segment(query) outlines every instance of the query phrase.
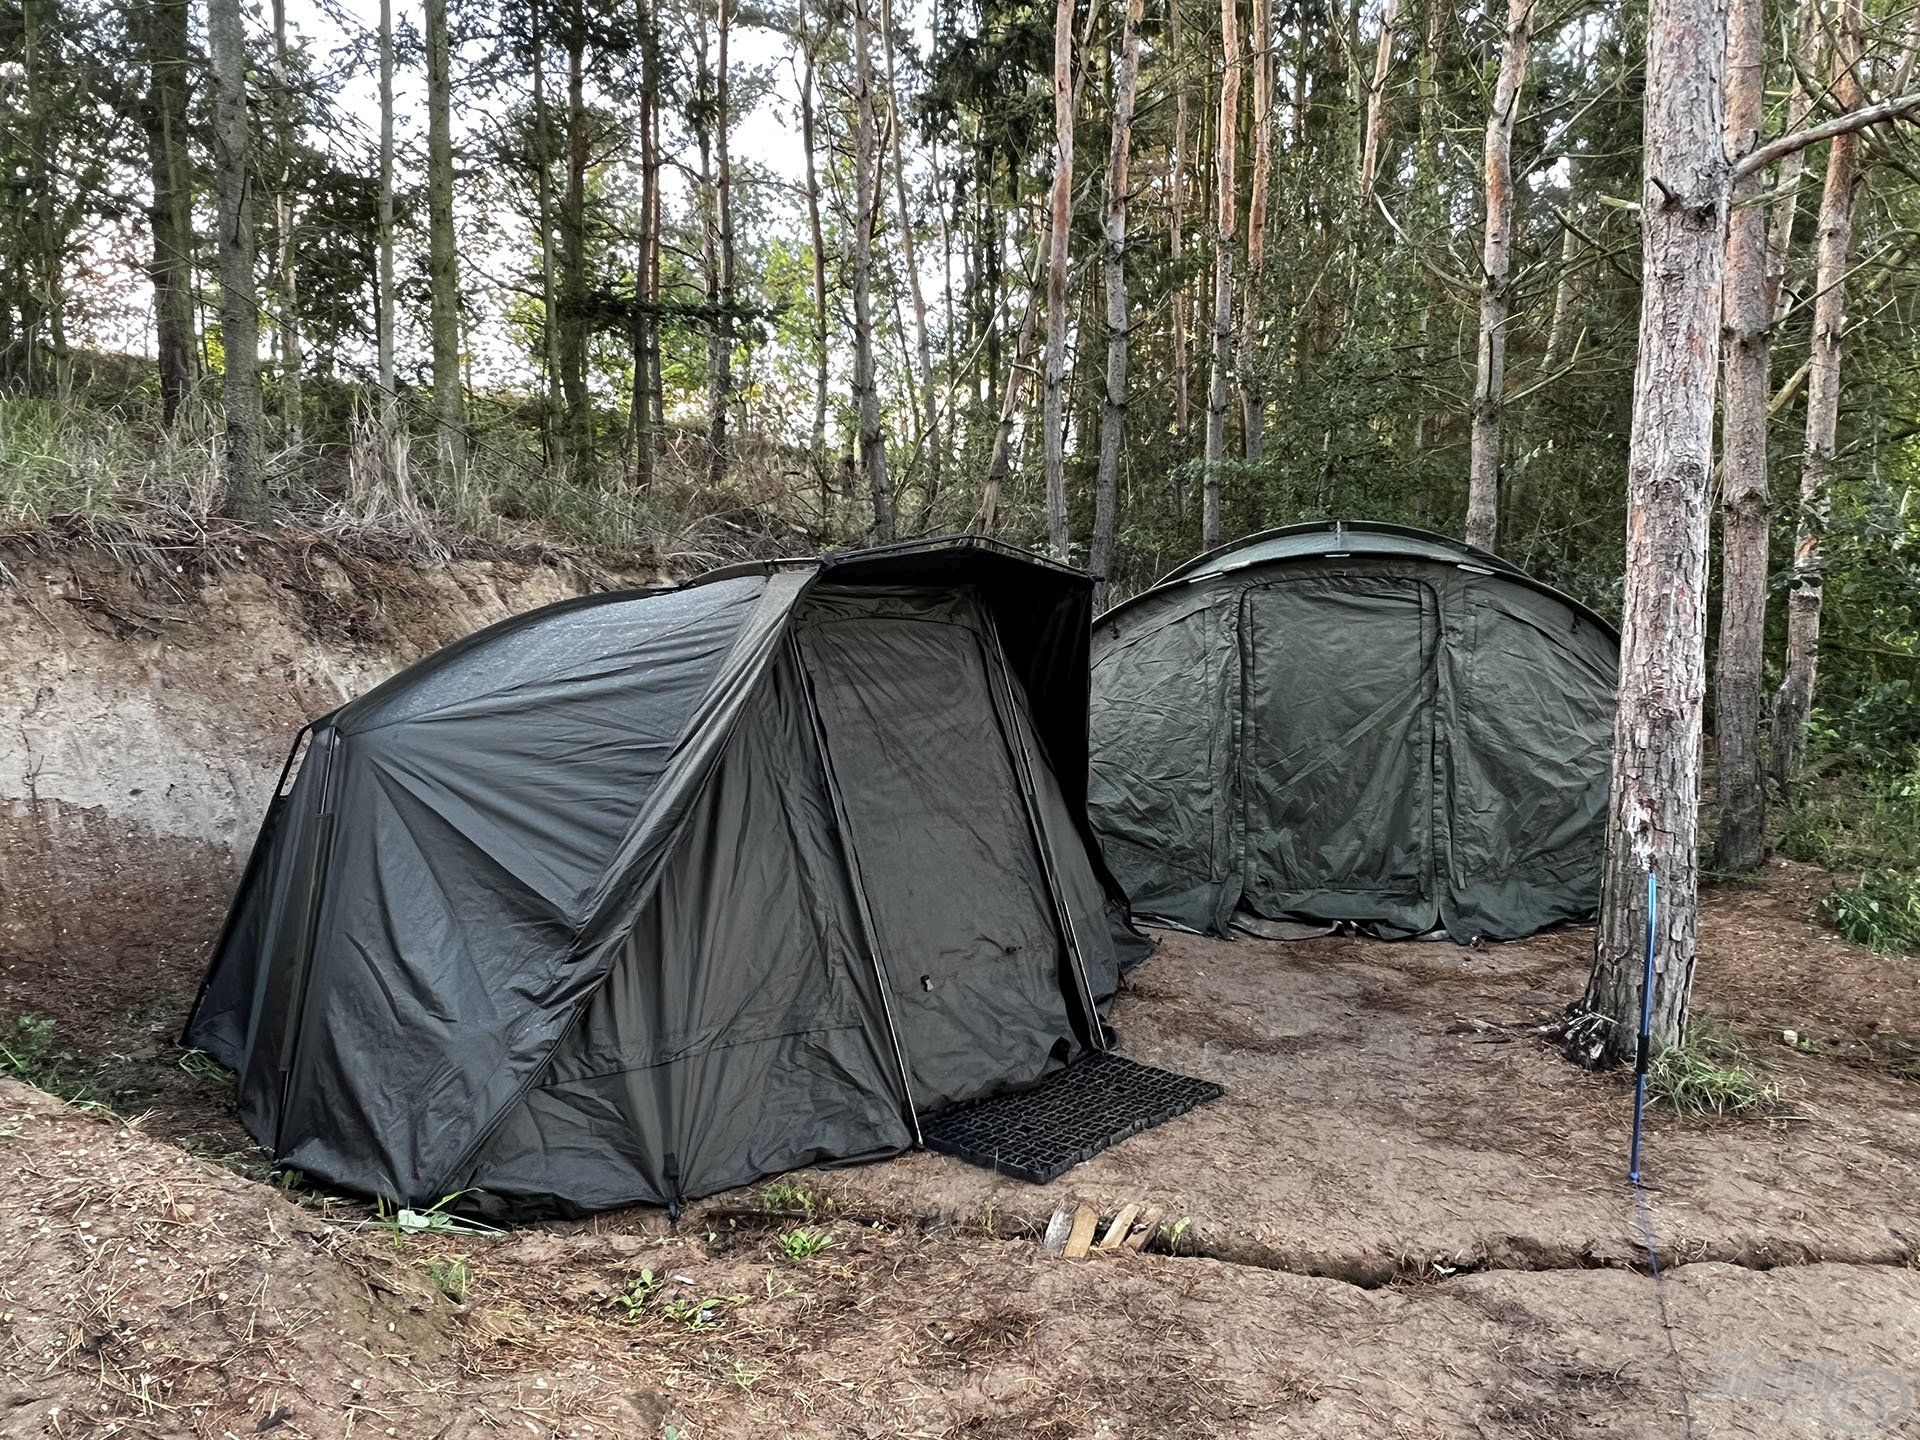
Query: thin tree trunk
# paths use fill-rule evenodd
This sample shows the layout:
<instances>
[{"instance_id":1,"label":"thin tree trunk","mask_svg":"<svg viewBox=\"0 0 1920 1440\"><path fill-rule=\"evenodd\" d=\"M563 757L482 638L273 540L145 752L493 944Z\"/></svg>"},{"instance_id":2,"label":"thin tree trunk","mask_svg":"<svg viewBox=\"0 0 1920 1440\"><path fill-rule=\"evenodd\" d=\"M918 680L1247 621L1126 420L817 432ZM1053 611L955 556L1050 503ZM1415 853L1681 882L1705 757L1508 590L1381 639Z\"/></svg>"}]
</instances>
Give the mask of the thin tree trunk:
<instances>
[{"instance_id":1,"label":"thin tree trunk","mask_svg":"<svg viewBox=\"0 0 1920 1440\"><path fill-rule=\"evenodd\" d=\"M542 431L546 443L548 465L564 470L568 457L565 398L561 380L560 345L561 324L556 282L552 172L553 155L551 115L545 92L546 10L539 0L531 0L529 21L531 45L537 226L539 231L542 338L541 354L545 391Z\"/></svg>"},{"instance_id":2,"label":"thin tree trunk","mask_svg":"<svg viewBox=\"0 0 1920 1440\"><path fill-rule=\"evenodd\" d=\"M424 11L427 65L429 255L430 321L436 428L436 468L442 487L454 488L464 480L467 466L467 439L461 364L458 263L453 208L453 161L451 132L450 44L445 0L425 0Z\"/></svg>"},{"instance_id":3,"label":"thin tree trunk","mask_svg":"<svg viewBox=\"0 0 1920 1440\"><path fill-rule=\"evenodd\" d=\"M1056 150L1051 192L1046 351L1043 412L1044 472L1049 543L1057 557L1066 558L1070 545L1069 520L1064 472L1065 442L1066 343L1068 323L1068 289L1074 126L1074 96L1071 72L1074 0L1057 0L1054 33L1053 86Z\"/></svg>"},{"instance_id":4,"label":"thin tree trunk","mask_svg":"<svg viewBox=\"0 0 1920 1440\"><path fill-rule=\"evenodd\" d=\"M709 483L717 486L724 482L728 466L728 421L732 395L733 314L735 302L735 253L733 227L730 146L731 108L729 45L732 17L731 0L717 0L717 66L714 115L716 165L713 201L714 264L709 273L709 298L712 312L708 343L709 395Z\"/></svg>"},{"instance_id":5,"label":"thin tree trunk","mask_svg":"<svg viewBox=\"0 0 1920 1440\"><path fill-rule=\"evenodd\" d=\"M1274 116L1273 47L1270 0L1253 0L1252 29L1247 42L1252 68L1253 134L1254 148L1247 230L1247 275L1242 307L1243 324L1241 378L1245 457L1250 466L1258 466L1264 460L1264 426L1266 405L1261 353L1261 314L1265 303L1264 268Z\"/></svg>"},{"instance_id":6,"label":"thin tree trunk","mask_svg":"<svg viewBox=\"0 0 1920 1440\"><path fill-rule=\"evenodd\" d=\"M1795 150L1781 161L1776 180L1777 197L1769 221L1765 277L1766 296L1770 314L1777 325L1789 301L1784 292L1784 280L1798 209L1800 183L1806 163L1806 150ZM1815 98L1805 78L1818 73L1825 36L1820 5L1810 3L1801 7L1794 56L1794 70L1784 123L1784 133L1798 132L1807 123Z\"/></svg>"},{"instance_id":7,"label":"thin tree trunk","mask_svg":"<svg viewBox=\"0 0 1920 1440\"><path fill-rule=\"evenodd\" d=\"M1465 537L1468 544L1490 552L1498 546L1498 488L1512 233L1512 138L1530 56L1533 0L1508 0L1508 26L1493 100L1486 127L1484 155L1485 219L1475 393L1471 420L1469 489Z\"/></svg>"},{"instance_id":8,"label":"thin tree trunk","mask_svg":"<svg viewBox=\"0 0 1920 1440\"><path fill-rule=\"evenodd\" d=\"M226 420L224 512L243 522L261 523L269 517L262 466L263 414L258 367L258 313L254 282L255 240L251 207L250 130L246 90L247 43L239 0L208 0L208 30L214 85L215 157L217 178L221 335L224 363L222 397Z\"/></svg>"},{"instance_id":9,"label":"thin tree trunk","mask_svg":"<svg viewBox=\"0 0 1920 1440\"><path fill-rule=\"evenodd\" d=\"M1858 132L1847 132L1832 139L1820 209L1813 328L1807 389L1805 441L1792 581L1789 591L1786 659L1782 683L1773 700L1773 776L1782 787L1797 777L1804 756L1807 727L1815 691L1823 600L1824 534L1829 519L1839 403L1841 347L1845 324L1845 279L1856 197L1861 180ZM1859 73L1863 27L1860 0L1842 0L1831 93L1842 114L1864 103Z\"/></svg>"},{"instance_id":10,"label":"thin tree trunk","mask_svg":"<svg viewBox=\"0 0 1920 1440\"><path fill-rule=\"evenodd\" d=\"M582 0L572 0L565 13L564 43L567 68L567 99L565 121L565 180L559 220L560 266L558 317L558 357L565 412L566 452L570 463L582 476L592 471L595 458L594 416L587 374L588 354L587 283L586 267L587 197L586 193L590 143L585 95L585 58L588 18Z\"/></svg>"},{"instance_id":11,"label":"thin tree trunk","mask_svg":"<svg viewBox=\"0 0 1920 1440\"><path fill-rule=\"evenodd\" d=\"M1042 227L1039 231L1027 301L1016 340L1012 367L1008 370L976 529L992 535L998 523L998 497L1010 471L1012 440L1021 398L1032 369L1031 354L1035 338L1051 232Z\"/></svg>"},{"instance_id":12,"label":"thin tree trunk","mask_svg":"<svg viewBox=\"0 0 1920 1440\"><path fill-rule=\"evenodd\" d=\"M153 0L146 17L149 88L146 119L153 200L150 215L153 250L149 271L155 294L158 369L163 428L172 428L193 380L195 328L192 287L193 225L193 177L189 150L188 73L190 62L190 0Z\"/></svg>"},{"instance_id":13,"label":"thin tree trunk","mask_svg":"<svg viewBox=\"0 0 1920 1440\"><path fill-rule=\"evenodd\" d=\"M873 501L875 542L892 543L896 533L895 505L888 469L874 349L872 310L872 248L877 226L879 202L879 142L870 18L867 7L871 0L853 0L856 85L855 211L853 270L854 339L854 386L858 419L860 460Z\"/></svg>"},{"instance_id":14,"label":"thin tree trunk","mask_svg":"<svg viewBox=\"0 0 1920 1440\"><path fill-rule=\"evenodd\" d=\"M1653 1016L1656 1049L1680 1039L1691 989L1697 936L1697 840L1714 411L1728 169L1722 131L1727 22L1721 0L1652 0L1648 26L1641 217L1644 281L1629 456L1626 572L1607 844L1595 961L1582 1009L1599 1018L1596 1039L1601 1056L1618 1061L1632 1057L1639 1024L1649 871L1658 876L1658 967Z\"/></svg>"},{"instance_id":15,"label":"thin tree trunk","mask_svg":"<svg viewBox=\"0 0 1920 1440\"><path fill-rule=\"evenodd\" d=\"M302 358L299 323L296 230L297 219L292 172L295 139L291 108L291 91L285 0L273 0L272 13L275 65L276 70L273 103L277 157L276 210L278 289L278 344L281 372L283 421L288 446L297 450L303 445Z\"/></svg>"},{"instance_id":16,"label":"thin tree trunk","mask_svg":"<svg viewBox=\"0 0 1920 1440\"><path fill-rule=\"evenodd\" d=\"M1771 386L1769 340L1772 319L1766 292L1767 240L1762 177L1758 172L1734 184L1728 226L1723 308L1722 600L1715 680L1715 719L1719 806L1713 865L1724 872L1757 868L1764 853L1764 781L1760 753L1770 514L1767 466L1767 409ZM1765 34L1762 0L1729 0L1726 93L1726 147L1731 157L1745 156L1764 138Z\"/></svg>"},{"instance_id":17,"label":"thin tree trunk","mask_svg":"<svg viewBox=\"0 0 1920 1440\"><path fill-rule=\"evenodd\" d=\"M1184 212L1188 162L1188 89L1178 0L1169 0L1169 28L1175 97L1175 121L1169 177L1169 266L1174 281L1171 308L1175 433L1178 452L1184 461L1190 430L1189 356L1188 349L1191 292L1183 263L1185 247ZM1181 466L1174 466L1176 511L1184 513L1186 498Z\"/></svg>"},{"instance_id":18,"label":"thin tree trunk","mask_svg":"<svg viewBox=\"0 0 1920 1440\"><path fill-rule=\"evenodd\" d=\"M653 453L644 470L650 480L658 457L664 454L667 441L664 398L664 373L661 328L663 225L661 171L664 155L661 133L665 81L661 47L660 17L657 3L650 7L647 27L643 34L647 68L646 86L649 93L643 163L650 185L643 182L643 197L648 205L643 225L647 244L642 264L648 317L646 366L647 408Z\"/></svg>"},{"instance_id":19,"label":"thin tree trunk","mask_svg":"<svg viewBox=\"0 0 1920 1440\"><path fill-rule=\"evenodd\" d=\"M889 121L888 130L896 192L897 220L903 266L905 270L914 317L914 336L919 402L919 434L913 451L930 466L922 483L921 516L929 517L937 498L941 478L939 448L933 442L936 419L936 392L930 334L903 158L902 125L895 69L892 0L881 0L881 39Z\"/></svg>"},{"instance_id":20,"label":"thin tree trunk","mask_svg":"<svg viewBox=\"0 0 1920 1440\"><path fill-rule=\"evenodd\" d=\"M1217 132L1216 220L1209 402L1203 484L1202 549L1210 549L1222 543L1222 477L1232 341L1233 267L1236 232L1236 142L1238 127L1240 68L1236 0L1221 0L1222 77Z\"/></svg>"},{"instance_id":21,"label":"thin tree trunk","mask_svg":"<svg viewBox=\"0 0 1920 1440\"><path fill-rule=\"evenodd\" d=\"M1574 300L1574 275L1578 251L1578 238L1572 226L1564 223L1561 228L1560 267L1556 280L1554 301L1542 365L1543 372L1549 376L1555 373L1567 355L1572 325L1572 312ZM1569 191L1573 191L1572 178L1574 170L1569 162Z\"/></svg>"},{"instance_id":22,"label":"thin tree trunk","mask_svg":"<svg viewBox=\"0 0 1920 1440\"><path fill-rule=\"evenodd\" d=\"M383 476L395 493L403 493L407 480L402 449L403 425L399 414L395 358L396 311L394 162L395 158L394 51L391 0L380 0L378 43L380 134L377 211L378 287L376 325L377 375Z\"/></svg>"},{"instance_id":23,"label":"thin tree trunk","mask_svg":"<svg viewBox=\"0 0 1920 1440\"><path fill-rule=\"evenodd\" d=\"M801 0L797 22L803 61L801 84L801 113L812 275L814 368L815 390L809 450L824 477L825 438L829 388L828 307L826 255L821 209L821 187L818 174L814 93L817 42L808 27L805 0ZM823 522L827 512L827 489L823 482Z\"/></svg>"},{"instance_id":24,"label":"thin tree trunk","mask_svg":"<svg viewBox=\"0 0 1920 1440\"><path fill-rule=\"evenodd\" d=\"M1379 154L1384 140L1387 117L1385 98L1386 84L1391 68L1400 0L1383 0L1374 67L1368 90L1362 152L1358 183L1359 214L1363 219L1372 200Z\"/></svg>"},{"instance_id":25,"label":"thin tree trunk","mask_svg":"<svg viewBox=\"0 0 1920 1440\"><path fill-rule=\"evenodd\" d=\"M1127 408L1129 319L1125 268L1131 128L1139 68L1143 0L1127 0L1121 39L1121 62L1114 93L1105 235L1105 272L1107 336L1106 396L1102 419L1094 523L1088 564L1095 576L1094 611L1105 609L1117 532L1120 465Z\"/></svg>"}]
</instances>

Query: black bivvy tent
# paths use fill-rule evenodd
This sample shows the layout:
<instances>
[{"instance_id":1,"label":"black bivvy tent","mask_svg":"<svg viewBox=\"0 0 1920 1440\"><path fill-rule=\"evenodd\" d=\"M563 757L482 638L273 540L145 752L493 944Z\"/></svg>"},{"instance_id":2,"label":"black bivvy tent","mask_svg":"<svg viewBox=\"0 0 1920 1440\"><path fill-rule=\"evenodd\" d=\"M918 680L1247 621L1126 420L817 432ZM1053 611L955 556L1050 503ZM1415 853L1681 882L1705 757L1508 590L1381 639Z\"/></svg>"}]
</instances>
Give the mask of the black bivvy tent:
<instances>
[{"instance_id":1,"label":"black bivvy tent","mask_svg":"<svg viewBox=\"0 0 1920 1440\"><path fill-rule=\"evenodd\" d=\"M964 538L720 571L678 590L591 595L509 619L433 655L311 725L298 768L274 798L186 1036L237 1072L241 1119L277 1160L342 1188L420 1206L455 1194L481 1214L577 1213L634 1202L673 1204L814 1161L884 1156L915 1144L918 1112L1026 1084L1107 1043L1100 1018L1138 944L1085 816L1089 577L989 541Z\"/></svg>"},{"instance_id":2,"label":"black bivvy tent","mask_svg":"<svg viewBox=\"0 0 1920 1440\"><path fill-rule=\"evenodd\" d=\"M1597 905L1618 655L1616 632L1592 611L1493 555L1423 531L1378 524L1340 523L1274 529L1201 556L1095 622L1090 807L1110 865L1139 913L1222 934L1230 924L1350 925L1394 937L1445 929L1454 939L1511 938L1588 915Z\"/></svg>"}]
</instances>

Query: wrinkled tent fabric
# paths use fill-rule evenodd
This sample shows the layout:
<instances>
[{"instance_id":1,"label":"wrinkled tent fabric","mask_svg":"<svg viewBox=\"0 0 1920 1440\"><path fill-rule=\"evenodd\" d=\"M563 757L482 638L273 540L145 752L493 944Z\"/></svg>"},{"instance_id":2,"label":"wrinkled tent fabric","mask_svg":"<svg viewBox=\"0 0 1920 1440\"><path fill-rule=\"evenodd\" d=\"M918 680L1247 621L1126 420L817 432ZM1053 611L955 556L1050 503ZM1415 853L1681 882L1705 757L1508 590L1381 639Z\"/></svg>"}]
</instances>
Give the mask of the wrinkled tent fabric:
<instances>
[{"instance_id":1,"label":"wrinkled tent fabric","mask_svg":"<svg viewBox=\"0 0 1920 1440\"><path fill-rule=\"evenodd\" d=\"M1095 622L1090 807L1110 865L1139 914L1222 935L1239 915L1263 934L1274 923L1347 924L1388 937L1445 929L1454 939L1513 938L1591 914L1597 904L1618 658L1617 633L1593 612L1494 556L1419 530L1346 522L1276 529L1201 556Z\"/></svg>"},{"instance_id":2,"label":"wrinkled tent fabric","mask_svg":"<svg viewBox=\"0 0 1920 1440\"><path fill-rule=\"evenodd\" d=\"M1144 953L1085 816L1089 577L985 540L962 538L718 572L679 590L590 596L512 618L431 656L310 726L268 813L185 1038L237 1072L240 1118L277 1160L337 1187L420 1206L459 1194L462 1208L499 1215L574 1214L630 1203L677 1203L800 1165L892 1154L916 1143L919 1111L1029 1083L1107 1042L1101 1019L1124 966Z\"/></svg>"}]
</instances>

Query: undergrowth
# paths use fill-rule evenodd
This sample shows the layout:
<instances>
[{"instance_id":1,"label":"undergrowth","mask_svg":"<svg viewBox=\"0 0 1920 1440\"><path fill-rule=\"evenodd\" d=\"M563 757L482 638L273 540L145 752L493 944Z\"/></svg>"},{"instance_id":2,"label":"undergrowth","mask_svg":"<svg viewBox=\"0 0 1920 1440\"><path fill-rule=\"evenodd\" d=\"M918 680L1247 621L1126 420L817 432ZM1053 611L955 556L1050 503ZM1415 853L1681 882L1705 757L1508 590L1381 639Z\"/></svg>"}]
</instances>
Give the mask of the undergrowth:
<instances>
[{"instance_id":1,"label":"undergrowth","mask_svg":"<svg viewBox=\"0 0 1920 1440\"><path fill-rule=\"evenodd\" d=\"M0 1072L54 1095L68 1103L84 1109L107 1109L107 1100L95 1082L77 1069L78 1063L72 1053L54 1048L54 1022L41 1016L25 1015L18 1017L11 1029L0 1034Z\"/></svg>"},{"instance_id":2,"label":"undergrowth","mask_svg":"<svg viewBox=\"0 0 1920 1440\"><path fill-rule=\"evenodd\" d=\"M1765 1077L1763 1066L1726 1021L1711 1014L1699 1014L1690 1021L1683 1041L1654 1055L1648 1071L1648 1095L1684 1115L1766 1115L1776 1110L1779 1100L1778 1088Z\"/></svg>"},{"instance_id":3,"label":"undergrowth","mask_svg":"<svg viewBox=\"0 0 1920 1440\"><path fill-rule=\"evenodd\" d=\"M1838 884L1819 906L1819 917L1850 941L1890 955L1920 950L1920 746L1889 758L1828 745L1809 768L1809 776L1780 813L1779 849L1790 858L1815 863L1835 873Z\"/></svg>"}]
</instances>

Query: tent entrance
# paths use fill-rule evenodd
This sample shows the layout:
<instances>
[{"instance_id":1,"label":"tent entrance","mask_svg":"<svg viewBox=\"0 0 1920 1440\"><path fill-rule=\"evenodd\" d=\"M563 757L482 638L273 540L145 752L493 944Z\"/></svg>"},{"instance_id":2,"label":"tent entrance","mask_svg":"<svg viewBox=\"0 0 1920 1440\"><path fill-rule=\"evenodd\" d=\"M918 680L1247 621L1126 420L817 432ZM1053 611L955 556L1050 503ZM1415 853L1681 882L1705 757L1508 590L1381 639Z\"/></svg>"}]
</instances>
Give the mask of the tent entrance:
<instances>
[{"instance_id":1,"label":"tent entrance","mask_svg":"<svg viewBox=\"0 0 1920 1440\"><path fill-rule=\"evenodd\" d=\"M1239 775L1244 841L1242 906L1269 921L1311 915L1418 933L1435 925L1433 710L1438 604L1426 584L1403 577L1337 574L1285 580L1247 588L1241 600L1242 722Z\"/></svg>"},{"instance_id":2,"label":"tent entrance","mask_svg":"<svg viewBox=\"0 0 1920 1440\"><path fill-rule=\"evenodd\" d=\"M1062 982L1069 969L1055 904L1016 762L994 701L996 656L987 646L983 618L970 598L955 593L819 588L796 616L798 641L821 720L827 757L843 804L852 861L866 895L914 1104L923 1110L1037 1078L1075 1051L1077 1005Z\"/></svg>"}]
</instances>

